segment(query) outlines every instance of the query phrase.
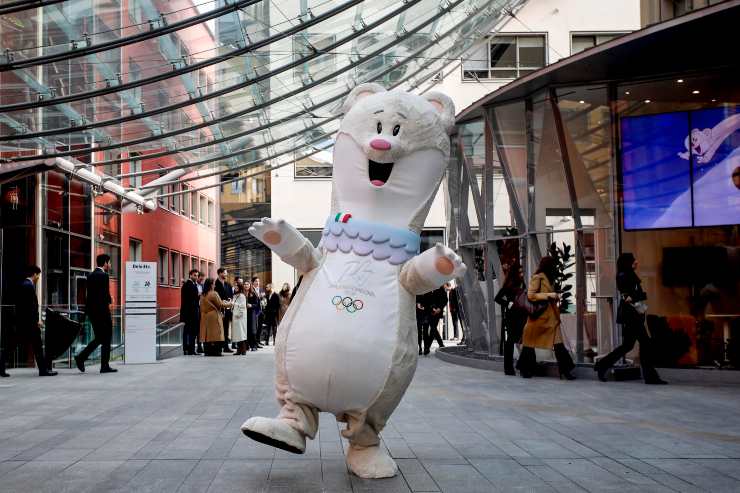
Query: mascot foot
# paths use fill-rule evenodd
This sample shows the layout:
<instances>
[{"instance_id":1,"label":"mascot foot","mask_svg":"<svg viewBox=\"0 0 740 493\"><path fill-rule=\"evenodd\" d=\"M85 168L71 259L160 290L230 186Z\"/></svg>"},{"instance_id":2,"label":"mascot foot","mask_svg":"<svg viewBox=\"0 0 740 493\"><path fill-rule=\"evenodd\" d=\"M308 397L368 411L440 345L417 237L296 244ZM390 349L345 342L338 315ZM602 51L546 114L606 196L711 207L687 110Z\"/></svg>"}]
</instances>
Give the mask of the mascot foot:
<instances>
[{"instance_id":1,"label":"mascot foot","mask_svg":"<svg viewBox=\"0 0 740 493\"><path fill-rule=\"evenodd\" d=\"M395 476L398 471L397 465L384 448L378 445L362 448L350 445L347 454L347 463L351 471L359 477L367 479L389 478Z\"/></svg>"},{"instance_id":2,"label":"mascot foot","mask_svg":"<svg viewBox=\"0 0 740 493\"><path fill-rule=\"evenodd\" d=\"M252 417L245 422L241 427L242 432L248 437L258 442L266 444L296 454L303 454L305 451L305 436L289 425L286 421L274 418L256 417Z\"/></svg>"}]
</instances>

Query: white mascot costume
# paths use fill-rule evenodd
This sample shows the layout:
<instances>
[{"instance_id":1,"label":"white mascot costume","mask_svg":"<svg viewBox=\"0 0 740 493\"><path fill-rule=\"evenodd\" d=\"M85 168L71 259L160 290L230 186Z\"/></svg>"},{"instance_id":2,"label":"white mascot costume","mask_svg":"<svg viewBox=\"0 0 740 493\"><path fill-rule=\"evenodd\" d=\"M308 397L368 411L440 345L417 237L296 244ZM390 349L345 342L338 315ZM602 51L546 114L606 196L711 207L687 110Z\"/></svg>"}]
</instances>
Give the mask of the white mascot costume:
<instances>
[{"instance_id":1,"label":"white mascot costume","mask_svg":"<svg viewBox=\"0 0 740 493\"><path fill-rule=\"evenodd\" d=\"M398 90L388 91L376 84L360 84L350 93L344 105L345 115L335 141L331 213L318 249L284 220L264 218L248 230L304 276L296 295L280 325L276 345L276 393L281 409L277 418L251 417L241 427L249 438L295 453L304 453L307 438L315 438L319 411L329 412L348 425L341 434L350 441L346 459L352 472L363 478L393 477L398 467L379 442L379 434L410 383L417 364L417 341L414 297L437 288L447 281L464 274L465 266L453 251L440 244L419 255L420 233L451 153L449 135L454 123L454 105L447 96L435 92L420 96Z\"/></svg>"}]
</instances>

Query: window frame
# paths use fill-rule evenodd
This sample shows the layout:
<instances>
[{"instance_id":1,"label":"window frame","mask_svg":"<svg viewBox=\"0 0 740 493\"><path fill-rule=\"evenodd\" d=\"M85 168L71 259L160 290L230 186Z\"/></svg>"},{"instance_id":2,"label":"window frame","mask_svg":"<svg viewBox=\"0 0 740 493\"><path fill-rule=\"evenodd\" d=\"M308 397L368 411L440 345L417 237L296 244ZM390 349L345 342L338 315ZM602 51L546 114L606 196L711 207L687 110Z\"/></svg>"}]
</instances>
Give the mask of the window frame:
<instances>
[{"instance_id":1,"label":"window frame","mask_svg":"<svg viewBox=\"0 0 740 493\"><path fill-rule=\"evenodd\" d=\"M486 40L486 45L487 67L488 77L483 78L469 77L464 76L466 71L464 61L460 65L460 76L463 83L477 82L480 81L492 82L511 81L527 75L532 72L545 67L549 65L549 32L498 32L488 36ZM511 37L515 38L516 54L516 65L512 68L502 68L496 69L491 66L491 60L490 56L491 46L491 41L496 38ZM543 48L544 52L544 65L541 67L520 66L519 38L542 38L544 42ZM496 70L501 71L516 71L516 77L496 78L491 76ZM521 74L523 70L528 73Z\"/></svg>"},{"instance_id":2,"label":"window frame","mask_svg":"<svg viewBox=\"0 0 740 493\"><path fill-rule=\"evenodd\" d=\"M133 237L129 237L129 261L141 262L143 258L143 241ZM132 258L132 246L134 246L134 254Z\"/></svg>"},{"instance_id":3,"label":"window frame","mask_svg":"<svg viewBox=\"0 0 740 493\"><path fill-rule=\"evenodd\" d=\"M592 37L597 38L600 36L612 36L612 39L614 39L631 33L633 31L570 31L570 56L577 54L597 46L612 40L611 39L600 43L596 42L599 39L595 39L595 44L591 47L574 53L573 48L573 41L575 37Z\"/></svg>"},{"instance_id":4,"label":"window frame","mask_svg":"<svg viewBox=\"0 0 740 493\"><path fill-rule=\"evenodd\" d=\"M161 286L166 286L169 279L169 270L168 266L169 262L169 251L166 247L158 246L158 251L157 264L158 269L157 276L157 284ZM164 252L164 256L162 255Z\"/></svg>"}]
</instances>

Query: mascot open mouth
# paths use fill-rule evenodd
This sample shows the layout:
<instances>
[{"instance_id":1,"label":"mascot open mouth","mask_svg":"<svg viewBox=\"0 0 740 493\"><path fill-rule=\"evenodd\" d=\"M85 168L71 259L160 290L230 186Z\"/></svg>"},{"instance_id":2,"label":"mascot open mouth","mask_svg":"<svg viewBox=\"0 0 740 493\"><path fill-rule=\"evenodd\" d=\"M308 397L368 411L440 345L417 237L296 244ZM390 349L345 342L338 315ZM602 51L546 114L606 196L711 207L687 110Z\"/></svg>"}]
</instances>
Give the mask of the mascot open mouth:
<instances>
[{"instance_id":1,"label":"mascot open mouth","mask_svg":"<svg viewBox=\"0 0 740 493\"><path fill-rule=\"evenodd\" d=\"M377 187L382 187L388 180L392 171L394 163L384 163L368 160L368 167L369 179L372 184Z\"/></svg>"}]
</instances>

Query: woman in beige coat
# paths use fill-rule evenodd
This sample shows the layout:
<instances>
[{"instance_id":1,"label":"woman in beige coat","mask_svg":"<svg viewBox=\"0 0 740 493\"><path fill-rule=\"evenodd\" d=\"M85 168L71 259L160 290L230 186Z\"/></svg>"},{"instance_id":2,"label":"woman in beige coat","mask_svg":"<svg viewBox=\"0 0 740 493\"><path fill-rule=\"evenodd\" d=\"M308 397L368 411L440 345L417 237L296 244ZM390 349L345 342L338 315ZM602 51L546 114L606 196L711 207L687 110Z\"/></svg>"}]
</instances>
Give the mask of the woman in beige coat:
<instances>
[{"instance_id":1,"label":"woman in beige coat","mask_svg":"<svg viewBox=\"0 0 740 493\"><path fill-rule=\"evenodd\" d=\"M529 317L524 329L522 339L522 350L517 365L523 378L531 378L536 368L536 361L535 348L554 350L561 378L568 380L576 379L571 372L575 367L571 357L564 345L563 341L558 303L560 296L552 287L557 271L556 260L552 257L546 256L541 259L539 266L528 287L527 297L531 303L546 305L544 311L535 318Z\"/></svg>"},{"instance_id":2,"label":"woman in beige coat","mask_svg":"<svg viewBox=\"0 0 740 493\"><path fill-rule=\"evenodd\" d=\"M213 279L208 278L204 283L203 290L203 294L200 301L200 340L204 343L204 356L221 356L221 350L223 346L224 336L222 314L222 309L232 307L231 303L223 302L218 294L213 288Z\"/></svg>"}]
</instances>

